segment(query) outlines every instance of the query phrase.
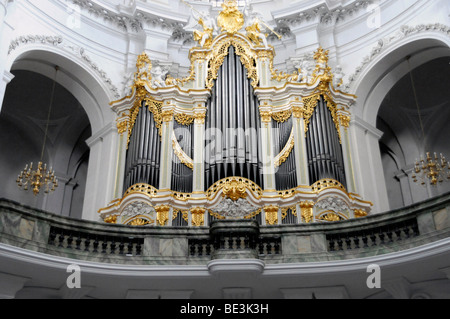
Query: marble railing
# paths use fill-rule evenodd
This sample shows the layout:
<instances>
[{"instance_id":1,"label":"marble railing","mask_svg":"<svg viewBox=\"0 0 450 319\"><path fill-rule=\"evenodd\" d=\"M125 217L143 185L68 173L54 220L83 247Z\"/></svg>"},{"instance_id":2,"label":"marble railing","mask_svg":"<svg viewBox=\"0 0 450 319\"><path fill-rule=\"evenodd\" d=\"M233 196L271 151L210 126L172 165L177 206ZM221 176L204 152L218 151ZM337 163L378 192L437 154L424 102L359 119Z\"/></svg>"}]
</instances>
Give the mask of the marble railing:
<instances>
[{"instance_id":1,"label":"marble railing","mask_svg":"<svg viewBox=\"0 0 450 319\"><path fill-rule=\"evenodd\" d=\"M405 208L381 214L341 222L270 226L260 226L255 220L231 221L214 221L210 227L189 228L185 227L133 227L76 220L32 209L7 200L0 200L0 243L45 254L78 260L105 263L144 265L204 265L212 260L223 259L260 259L267 264L318 261L341 260L374 256L409 249L450 237L450 193Z\"/></svg>"}]
</instances>

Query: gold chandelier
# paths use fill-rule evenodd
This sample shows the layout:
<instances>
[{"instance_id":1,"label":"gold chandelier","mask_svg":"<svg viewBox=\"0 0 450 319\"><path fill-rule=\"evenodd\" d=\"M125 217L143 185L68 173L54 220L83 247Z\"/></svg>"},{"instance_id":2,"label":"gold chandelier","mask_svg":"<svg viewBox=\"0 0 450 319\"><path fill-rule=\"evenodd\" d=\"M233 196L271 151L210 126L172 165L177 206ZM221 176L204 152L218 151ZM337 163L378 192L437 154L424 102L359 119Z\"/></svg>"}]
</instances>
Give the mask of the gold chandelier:
<instances>
[{"instance_id":1,"label":"gold chandelier","mask_svg":"<svg viewBox=\"0 0 450 319\"><path fill-rule=\"evenodd\" d=\"M430 152L426 152L426 158L421 157L420 161L416 159L415 163L414 172L412 176L414 182L418 184L419 180L421 185L426 186L428 182L430 185L435 186L439 183L450 180L450 164L441 152L439 158L435 152L433 157ZM414 94L415 101L418 113L420 126L421 127L422 135L423 140L425 141L425 137L424 128L417 96L417 93L412 72L410 65L410 57L407 58L409 69L409 73Z\"/></svg>"},{"instance_id":2,"label":"gold chandelier","mask_svg":"<svg viewBox=\"0 0 450 319\"><path fill-rule=\"evenodd\" d=\"M53 85L52 89L51 98L46 125L44 136L44 140L41 155L40 161L38 162L37 167L33 167L33 162L29 165L27 164L24 169L20 174L16 182L19 188L27 192L29 189L33 189L33 193L36 197L40 192L42 187L46 195L54 191L58 186L58 182L53 169L47 169L47 164L43 164L43 159L46 143L51 112L53 104L56 82L56 77L59 69L56 65L55 70L55 77L53 81Z\"/></svg>"}]
</instances>

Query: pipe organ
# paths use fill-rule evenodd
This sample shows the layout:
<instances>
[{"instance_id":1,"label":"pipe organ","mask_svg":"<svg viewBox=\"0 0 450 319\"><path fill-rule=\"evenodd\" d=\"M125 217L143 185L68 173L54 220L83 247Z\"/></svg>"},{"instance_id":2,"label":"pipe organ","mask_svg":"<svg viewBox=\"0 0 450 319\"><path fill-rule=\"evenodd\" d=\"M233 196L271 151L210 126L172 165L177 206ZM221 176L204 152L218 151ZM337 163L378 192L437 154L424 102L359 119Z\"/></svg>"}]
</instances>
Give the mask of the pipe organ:
<instances>
[{"instance_id":1,"label":"pipe organ","mask_svg":"<svg viewBox=\"0 0 450 319\"><path fill-rule=\"evenodd\" d=\"M152 64L145 52L138 57L132 95L111 104L117 114L119 142L115 199L107 206L98 212L105 222L132 225L201 227L216 219L255 219L263 225L274 225L319 222L330 222L362 217L369 214L372 204L359 196L352 165L351 148L349 144L350 108L357 97L340 91L334 86L332 69L329 65L328 51L320 48L314 54L315 69L312 73L300 69L291 74L278 72L273 69L274 48L263 43L255 32L258 28L244 28L245 19L234 1L228 0L226 9L218 15L222 32L214 38L211 29L196 32L208 38L190 51L191 68L187 78L175 79L169 76L162 82L155 83L151 76Z\"/></svg>"}]
</instances>

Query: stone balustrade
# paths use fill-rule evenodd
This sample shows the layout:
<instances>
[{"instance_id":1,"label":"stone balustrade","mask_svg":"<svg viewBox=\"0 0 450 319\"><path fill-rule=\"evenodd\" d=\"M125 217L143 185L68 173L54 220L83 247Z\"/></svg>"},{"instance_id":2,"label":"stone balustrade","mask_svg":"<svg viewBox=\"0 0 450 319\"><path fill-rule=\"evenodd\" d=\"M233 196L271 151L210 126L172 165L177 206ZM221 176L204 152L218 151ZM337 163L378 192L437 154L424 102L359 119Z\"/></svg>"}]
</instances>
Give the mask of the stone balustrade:
<instances>
[{"instance_id":1,"label":"stone balustrade","mask_svg":"<svg viewBox=\"0 0 450 319\"><path fill-rule=\"evenodd\" d=\"M213 260L224 259L259 259L267 264L291 263L319 261L342 260L375 256L409 249L450 237L450 194L446 194L415 205L386 213L348 221L293 225L261 226L254 220L236 220L214 221L210 227L149 227L141 226L133 227L76 220L32 209L7 200L0 200L0 243L45 254L67 258L94 262L139 265L205 265Z\"/></svg>"}]
</instances>

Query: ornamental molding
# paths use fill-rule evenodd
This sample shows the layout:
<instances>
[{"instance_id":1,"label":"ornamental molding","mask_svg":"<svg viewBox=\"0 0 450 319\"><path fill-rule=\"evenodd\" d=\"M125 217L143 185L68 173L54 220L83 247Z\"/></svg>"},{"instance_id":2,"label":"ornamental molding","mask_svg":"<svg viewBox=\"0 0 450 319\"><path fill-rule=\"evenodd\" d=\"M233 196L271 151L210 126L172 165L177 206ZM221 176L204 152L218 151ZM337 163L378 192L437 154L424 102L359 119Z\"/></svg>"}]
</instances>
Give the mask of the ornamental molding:
<instances>
[{"instance_id":1,"label":"ornamental molding","mask_svg":"<svg viewBox=\"0 0 450 319\"><path fill-rule=\"evenodd\" d=\"M345 85L341 86L341 90L345 92L355 91L355 84L362 74L364 74L366 70L372 62L388 49L392 47L397 43L404 39L417 34L430 31L443 33L445 35L450 36L450 27L446 25L438 23L426 25L422 24L415 26L410 26L404 25L397 31L384 38L378 40L377 45L373 47L369 55L364 58L359 66L356 68L354 73L349 76Z\"/></svg>"},{"instance_id":2,"label":"ornamental molding","mask_svg":"<svg viewBox=\"0 0 450 319\"><path fill-rule=\"evenodd\" d=\"M317 208L325 210L330 210L332 211L341 213L346 211L349 210L349 206L340 198L336 196L331 196L321 200L317 203L315 205Z\"/></svg>"},{"instance_id":3,"label":"ornamental molding","mask_svg":"<svg viewBox=\"0 0 450 319\"><path fill-rule=\"evenodd\" d=\"M235 201L229 198L224 198L218 205L211 209L212 212L224 217L228 219L240 219L244 218L248 215L258 210L258 208L250 203L245 199L240 198Z\"/></svg>"},{"instance_id":4,"label":"ornamental molding","mask_svg":"<svg viewBox=\"0 0 450 319\"><path fill-rule=\"evenodd\" d=\"M331 9L324 3L312 8L276 19L275 20L279 27L285 27L296 26L313 21L317 21L322 24L329 24L342 22L348 18L353 16L363 9L367 9L372 4L376 2L373 0L368 0L364 1L355 1L349 5L345 6L340 6L337 8Z\"/></svg>"},{"instance_id":5,"label":"ornamental molding","mask_svg":"<svg viewBox=\"0 0 450 319\"><path fill-rule=\"evenodd\" d=\"M36 35L24 35L26 36L21 36L11 41L8 51L8 57L14 51L20 47L27 45L38 44L56 47L63 49L67 52L75 56L89 66L102 80L106 85L112 94L114 98L119 99L121 95L117 87L113 83L111 79L104 70L99 67L86 52L84 48L74 44L69 43L60 36Z\"/></svg>"},{"instance_id":6,"label":"ornamental molding","mask_svg":"<svg viewBox=\"0 0 450 319\"><path fill-rule=\"evenodd\" d=\"M70 5L74 5L85 11L95 18L102 19L103 21L114 25L123 31L128 32L130 31L135 32L139 32L143 30L145 25L155 27L172 32L178 31L183 28L185 23L160 17L156 15L152 15L137 9L135 4L130 5L124 9L129 11L125 13L123 9L116 13L92 1L84 0L66 0Z\"/></svg>"}]
</instances>

